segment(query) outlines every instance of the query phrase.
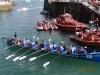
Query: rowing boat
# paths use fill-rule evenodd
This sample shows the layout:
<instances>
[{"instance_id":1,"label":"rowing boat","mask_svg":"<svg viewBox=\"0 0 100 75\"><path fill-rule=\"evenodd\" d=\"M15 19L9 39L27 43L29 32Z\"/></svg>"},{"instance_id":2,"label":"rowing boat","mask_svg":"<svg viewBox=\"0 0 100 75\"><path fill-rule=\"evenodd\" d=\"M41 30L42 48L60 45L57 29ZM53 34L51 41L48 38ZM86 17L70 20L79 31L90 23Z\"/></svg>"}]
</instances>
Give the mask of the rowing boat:
<instances>
[{"instance_id":1,"label":"rowing boat","mask_svg":"<svg viewBox=\"0 0 100 75\"><path fill-rule=\"evenodd\" d=\"M85 54L73 55L69 55L66 53L60 56L66 58L66 60L70 58L78 59L91 61L98 62L100 62L100 52L94 52ZM13 39L9 38L7 40L7 44L12 45L13 45L12 40ZM58 56L61 54L54 52L49 54L49 55L53 55ZM41 53L46 53L48 52L43 50L41 51L39 52ZM33 49L33 51L37 51L37 49ZM21 47L22 46L17 45L17 47ZM26 47L27 50L31 50L30 49Z\"/></svg>"}]
</instances>

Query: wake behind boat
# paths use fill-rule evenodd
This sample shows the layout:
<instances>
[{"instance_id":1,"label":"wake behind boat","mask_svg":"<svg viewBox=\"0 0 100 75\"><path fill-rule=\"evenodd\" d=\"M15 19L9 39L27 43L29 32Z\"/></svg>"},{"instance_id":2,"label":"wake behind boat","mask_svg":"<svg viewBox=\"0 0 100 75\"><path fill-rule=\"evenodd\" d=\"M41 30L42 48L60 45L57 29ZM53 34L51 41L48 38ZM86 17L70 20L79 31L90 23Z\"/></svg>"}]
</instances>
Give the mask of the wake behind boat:
<instances>
[{"instance_id":1,"label":"wake behind boat","mask_svg":"<svg viewBox=\"0 0 100 75\"><path fill-rule=\"evenodd\" d=\"M17 11L25 11L30 10L24 6L20 9L17 9Z\"/></svg>"},{"instance_id":2,"label":"wake behind boat","mask_svg":"<svg viewBox=\"0 0 100 75\"><path fill-rule=\"evenodd\" d=\"M18 47L18 46L22 48L24 47L25 48L29 50L32 49L32 50L37 52L36 53L38 52L42 52L44 54L37 57L35 57L35 59L42 56L49 54L50 55L54 55L59 56L60 54L62 58L63 56L67 61L67 56L69 58L73 58L78 59L87 60L91 61L100 62L100 52L96 52L96 51L89 53L86 52L82 46L82 49L77 51L78 53L79 54L75 53L75 50L73 54L73 50L75 49L73 45L72 47L72 51L71 49L68 49L64 48L63 44L64 46L63 42L62 44L59 45L61 46L56 46L56 44L53 48L53 44L48 45L46 46L46 43L44 43L44 41L43 40L41 44L36 43L38 44L36 48L36 45L33 49L33 46L28 47L28 44L27 47L25 43L25 45L21 45L21 43L24 41L19 40L20 44L16 46ZM10 38L7 39L7 44L14 45L14 40ZM44 45L42 48L42 44L44 44L45 44L45 47ZM36 52L32 53L34 54L34 53ZM29 55L31 55L30 53ZM64 49L66 50L63 50Z\"/></svg>"}]
</instances>

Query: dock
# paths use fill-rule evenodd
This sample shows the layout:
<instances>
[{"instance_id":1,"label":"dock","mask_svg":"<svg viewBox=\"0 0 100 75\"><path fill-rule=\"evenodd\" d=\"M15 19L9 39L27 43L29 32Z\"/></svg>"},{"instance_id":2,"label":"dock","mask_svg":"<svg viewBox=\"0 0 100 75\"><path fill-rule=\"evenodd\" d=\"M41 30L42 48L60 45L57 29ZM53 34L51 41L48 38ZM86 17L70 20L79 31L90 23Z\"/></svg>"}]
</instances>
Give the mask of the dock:
<instances>
[{"instance_id":1,"label":"dock","mask_svg":"<svg viewBox=\"0 0 100 75\"><path fill-rule=\"evenodd\" d=\"M50 14L56 17L60 14L64 14L65 12L68 13L72 14L75 19L81 22L88 23L90 22L88 21L91 21L92 19L92 21L96 19L97 18L99 18L99 21L100 19L100 6L95 4L96 3L91 2L91 0L44 0L44 6L43 10L50 11ZM100 25L100 21L99 22L99 27Z\"/></svg>"}]
</instances>

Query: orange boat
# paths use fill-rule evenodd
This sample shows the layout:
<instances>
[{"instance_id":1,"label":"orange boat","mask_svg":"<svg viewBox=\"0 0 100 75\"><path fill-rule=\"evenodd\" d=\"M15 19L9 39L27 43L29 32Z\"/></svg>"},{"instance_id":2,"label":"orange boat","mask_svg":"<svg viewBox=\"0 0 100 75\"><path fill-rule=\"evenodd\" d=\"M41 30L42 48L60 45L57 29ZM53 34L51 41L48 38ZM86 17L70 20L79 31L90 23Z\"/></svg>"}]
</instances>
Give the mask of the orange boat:
<instances>
[{"instance_id":1,"label":"orange boat","mask_svg":"<svg viewBox=\"0 0 100 75\"><path fill-rule=\"evenodd\" d=\"M87 46L100 47L100 38L96 37L92 37L90 38L89 36L89 39L82 39L85 37L80 37L82 38L75 36L70 36L70 39L77 42L77 43L82 44L86 46Z\"/></svg>"},{"instance_id":2,"label":"orange boat","mask_svg":"<svg viewBox=\"0 0 100 75\"><path fill-rule=\"evenodd\" d=\"M48 31L48 29L47 25L44 25L43 28L45 31Z\"/></svg>"},{"instance_id":3,"label":"orange boat","mask_svg":"<svg viewBox=\"0 0 100 75\"><path fill-rule=\"evenodd\" d=\"M73 19L72 15L68 14L63 14L65 15L60 15L60 16L56 18L57 24L57 26L65 30L71 31L75 31L77 27L79 30L82 30L84 26L85 27L87 26L85 25L84 24L77 21Z\"/></svg>"}]
</instances>

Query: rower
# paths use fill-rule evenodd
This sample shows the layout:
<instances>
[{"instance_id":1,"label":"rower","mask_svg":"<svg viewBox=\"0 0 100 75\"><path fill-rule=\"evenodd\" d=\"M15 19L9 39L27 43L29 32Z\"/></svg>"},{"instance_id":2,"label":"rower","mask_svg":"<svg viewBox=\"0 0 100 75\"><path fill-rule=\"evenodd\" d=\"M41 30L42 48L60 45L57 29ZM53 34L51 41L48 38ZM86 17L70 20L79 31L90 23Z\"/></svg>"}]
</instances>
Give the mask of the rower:
<instances>
[{"instance_id":1,"label":"rower","mask_svg":"<svg viewBox=\"0 0 100 75\"><path fill-rule=\"evenodd\" d=\"M87 52L82 46L81 49L82 54L86 54Z\"/></svg>"},{"instance_id":2,"label":"rower","mask_svg":"<svg viewBox=\"0 0 100 75\"><path fill-rule=\"evenodd\" d=\"M64 44L60 44L60 49L59 47L60 53L60 54L64 54L62 53L65 52L63 45Z\"/></svg>"},{"instance_id":3,"label":"rower","mask_svg":"<svg viewBox=\"0 0 100 75\"><path fill-rule=\"evenodd\" d=\"M22 46L25 47L27 46L27 44L25 40L26 39L23 39Z\"/></svg>"},{"instance_id":4,"label":"rower","mask_svg":"<svg viewBox=\"0 0 100 75\"><path fill-rule=\"evenodd\" d=\"M53 50L56 50L57 49L57 45L53 42Z\"/></svg>"},{"instance_id":5,"label":"rower","mask_svg":"<svg viewBox=\"0 0 100 75\"><path fill-rule=\"evenodd\" d=\"M71 51L72 49L71 54L74 55L76 54L76 47L73 45L71 45Z\"/></svg>"},{"instance_id":6,"label":"rower","mask_svg":"<svg viewBox=\"0 0 100 75\"><path fill-rule=\"evenodd\" d=\"M26 44L28 45L30 43L29 39L26 38Z\"/></svg>"},{"instance_id":7,"label":"rower","mask_svg":"<svg viewBox=\"0 0 100 75\"><path fill-rule=\"evenodd\" d=\"M31 44L32 44L32 48L35 48L36 46L36 44L32 39Z\"/></svg>"}]
</instances>

